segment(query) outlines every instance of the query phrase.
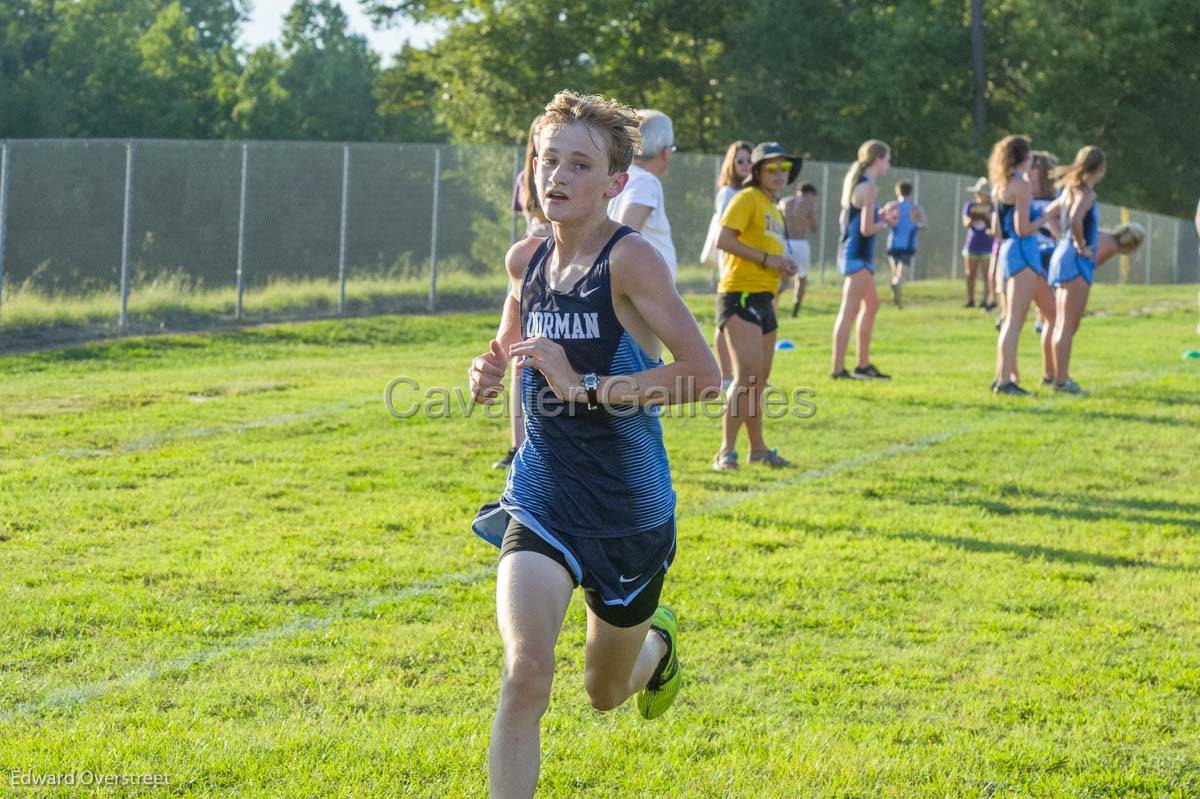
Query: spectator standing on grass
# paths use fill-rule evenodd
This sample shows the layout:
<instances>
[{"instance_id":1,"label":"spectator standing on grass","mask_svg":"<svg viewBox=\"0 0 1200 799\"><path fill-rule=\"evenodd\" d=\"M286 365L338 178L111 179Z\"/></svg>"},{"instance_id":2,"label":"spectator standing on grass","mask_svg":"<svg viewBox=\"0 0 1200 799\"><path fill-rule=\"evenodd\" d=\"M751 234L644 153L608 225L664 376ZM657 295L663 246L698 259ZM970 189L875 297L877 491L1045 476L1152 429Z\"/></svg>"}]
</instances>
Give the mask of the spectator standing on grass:
<instances>
[{"instance_id":1,"label":"spectator standing on grass","mask_svg":"<svg viewBox=\"0 0 1200 799\"><path fill-rule=\"evenodd\" d=\"M763 438L762 403L772 364L778 324L774 304L782 277L795 273L795 264L786 256L783 218L777 204L781 191L800 174L801 157L789 155L778 142L758 143L752 153L750 174L725 211L718 243L727 265L718 288L717 324L727 339L733 362L733 382L729 389L723 417L723 440L712 466L718 472L739 468L736 446L740 428L745 425L750 445L749 462L773 467L791 465L773 449L768 449Z\"/></svg>"},{"instance_id":2,"label":"spectator standing on grass","mask_svg":"<svg viewBox=\"0 0 1200 799\"><path fill-rule=\"evenodd\" d=\"M672 119L657 110L643 109L638 111L642 143L628 171L629 179L623 191L610 201L608 208L609 217L639 232L657 251L667 265L673 281L677 274L677 258L667 214L661 177L665 174L675 149Z\"/></svg>"},{"instance_id":3,"label":"spectator standing on grass","mask_svg":"<svg viewBox=\"0 0 1200 799\"><path fill-rule=\"evenodd\" d=\"M979 306L987 311L994 305L994 290L988 279L989 262L993 244L990 228L992 206L986 177L980 177L972 188L973 198L964 205L962 212L963 226L966 230L966 239L963 252L967 297L966 308L975 307L975 293L978 277L982 274L984 281L984 298Z\"/></svg>"},{"instance_id":4,"label":"spectator standing on grass","mask_svg":"<svg viewBox=\"0 0 1200 799\"><path fill-rule=\"evenodd\" d=\"M879 209L877 180L888 172L892 152L886 143L872 139L863 143L845 179L842 192L840 221L842 232L837 269L844 277L842 300L833 329L832 364L831 378L836 379L890 379L889 375L880 372L869 360L871 340L879 301L875 284L874 248L875 236L879 226L894 223L899 207L891 202L882 215ZM851 331L857 318L857 366L852 374L845 369L845 360Z\"/></svg>"},{"instance_id":5,"label":"spectator standing on grass","mask_svg":"<svg viewBox=\"0 0 1200 799\"><path fill-rule=\"evenodd\" d=\"M716 266L718 274L718 282L724 274L724 259L721 252L716 246L721 227L721 219L726 208L750 172L753 145L748 141L739 140L732 143L727 150L716 184L716 193L714 199L714 211L701 255L702 264ZM717 353L722 379L722 392L728 387L732 380L732 362L727 343L719 325L714 325L713 346Z\"/></svg>"},{"instance_id":6,"label":"spectator standing on grass","mask_svg":"<svg viewBox=\"0 0 1200 799\"><path fill-rule=\"evenodd\" d=\"M1029 140L1023 136L1010 135L995 143L989 161L989 173L1002 236L998 260L1006 282L1006 312L997 343L996 368L991 390L995 393L1016 396L1029 396L1030 392L1019 386L1017 354L1020 334L1031 302L1036 303L1047 320L1054 320L1054 299L1042 268L1037 239L1038 229L1047 222L1038 223L1039 216L1032 204L1034 189L1027 177L1033 162L1033 153ZM1051 325L1047 325L1042 334L1043 366L1043 383L1053 374L1053 350L1051 344Z\"/></svg>"},{"instance_id":7,"label":"spectator standing on grass","mask_svg":"<svg viewBox=\"0 0 1200 799\"><path fill-rule=\"evenodd\" d=\"M1057 159L1051 153L1044 151L1034 151L1030 169L1027 176L1033 188L1033 196L1031 202L1031 213L1042 218L1043 224L1038 230L1037 239L1043 273L1048 274L1052 254L1057 244L1056 228L1047 211L1059 194L1054 184L1051 173L1057 165ZM1037 307L1036 333L1041 334L1047 324L1054 324L1051 320L1046 319L1041 309Z\"/></svg>"},{"instance_id":8,"label":"spectator standing on grass","mask_svg":"<svg viewBox=\"0 0 1200 799\"><path fill-rule=\"evenodd\" d=\"M787 249L787 254L796 266L796 270L793 291L793 305L791 316L796 317L801 307L805 295L807 278L811 267L811 248L806 237L817 230L816 202L817 190L813 184L807 181L800 184L793 195L780 201L780 208L783 215Z\"/></svg>"}]
</instances>

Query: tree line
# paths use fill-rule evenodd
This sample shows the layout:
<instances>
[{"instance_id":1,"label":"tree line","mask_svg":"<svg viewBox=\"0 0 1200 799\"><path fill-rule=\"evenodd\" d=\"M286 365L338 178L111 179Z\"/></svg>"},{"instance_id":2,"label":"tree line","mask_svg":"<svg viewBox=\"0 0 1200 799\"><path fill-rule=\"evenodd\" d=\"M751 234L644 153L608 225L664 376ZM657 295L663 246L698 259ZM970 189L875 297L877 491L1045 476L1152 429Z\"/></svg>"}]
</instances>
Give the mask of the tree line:
<instances>
[{"instance_id":1,"label":"tree line","mask_svg":"<svg viewBox=\"0 0 1200 799\"><path fill-rule=\"evenodd\" d=\"M1200 4L1192 0L750 0L736 3L705 0L357 0L381 26L407 19L438 24L443 34L425 49L406 46L386 66L332 0L295 0L278 41L248 51L236 45L249 0L10 0L0 5L0 137L132 137L520 143L532 118L555 90L565 87L611 94L639 107L656 107L673 116L679 149L719 153L732 138L775 139L819 159L849 161L862 140L875 136L891 143L897 164L979 174L991 142L1009 131L1030 134L1036 146L1068 160L1083 143L1099 144L1110 158L1105 200L1190 217L1200 188L1200 163L1194 155L1200 127Z\"/></svg>"}]
</instances>

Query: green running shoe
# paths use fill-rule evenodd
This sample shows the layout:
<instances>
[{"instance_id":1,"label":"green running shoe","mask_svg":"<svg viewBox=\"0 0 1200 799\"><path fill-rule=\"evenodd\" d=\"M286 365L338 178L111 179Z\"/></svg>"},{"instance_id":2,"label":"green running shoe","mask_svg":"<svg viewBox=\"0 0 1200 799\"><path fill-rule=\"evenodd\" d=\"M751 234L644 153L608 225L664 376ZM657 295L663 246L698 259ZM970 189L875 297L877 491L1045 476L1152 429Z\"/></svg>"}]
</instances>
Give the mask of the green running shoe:
<instances>
[{"instance_id":1,"label":"green running shoe","mask_svg":"<svg viewBox=\"0 0 1200 799\"><path fill-rule=\"evenodd\" d=\"M682 680L678 657L678 638L677 623L674 611L668 605L659 605L652 619L651 628L661 634L668 645L668 651L644 689L637 695L637 709L644 719L652 719L661 715L672 705L678 693Z\"/></svg>"}]
</instances>

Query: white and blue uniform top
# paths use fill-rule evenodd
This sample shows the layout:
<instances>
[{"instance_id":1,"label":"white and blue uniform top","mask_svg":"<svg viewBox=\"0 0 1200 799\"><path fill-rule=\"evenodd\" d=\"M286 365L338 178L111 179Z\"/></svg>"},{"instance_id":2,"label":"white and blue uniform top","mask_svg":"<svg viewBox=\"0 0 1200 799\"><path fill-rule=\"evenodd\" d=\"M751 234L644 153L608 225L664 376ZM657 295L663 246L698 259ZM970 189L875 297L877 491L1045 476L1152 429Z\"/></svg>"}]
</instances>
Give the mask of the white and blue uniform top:
<instances>
[{"instance_id":1,"label":"white and blue uniform top","mask_svg":"<svg viewBox=\"0 0 1200 799\"><path fill-rule=\"evenodd\" d=\"M899 215L895 225L890 230L887 247L889 255L915 255L919 228L912 218L912 212L913 202L912 198L907 198L899 203Z\"/></svg>"},{"instance_id":2,"label":"white and blue uniform top","mask_svg":"<svg viewBox=\"0 0 1200 799\"><path fill-rule=\"evenodd\" d=\"M1051 257L1048 280L1051 285L1059 286L1069 282L1075 278L1082 276L1088 285L1093 284L1095 265L1094 261L1080 256L1075 246L1071 229L1068 224ZM1083 232L1085 240L1094 255L1098 241L1098 203L1094 201L1083 220Z\"/></svg>"},{"instance_id":3,"label":"white and blue uniform top","mask_svg":"<svg viewBox=\"0 0 1200 799\"><path fill-rule=\"evenodd\" d=\"M543 537L559 534L593 538L627 537L655 528L673 518L676 502L657 407L622 406L589 410L585 404L568 404L556 399L540 371L524 369L521 388L526 440L514 457L500 505L505 511ZM562 346L573 369L581 374L626 375L661 366L663 362L648 355L621 324L612 305L610 255L616 242L635 231L624 225L615 232L588 271L566 292L549 287L546 271L555 244L552 237L542 243L532 258L522 282L520 298L522 336L545 336Z\"/></svg>"},{"instance_id":4,"label":"white and blue uniform top","mask_svg":"<svg viewBox=\"0 0 1200 799\"><path fill-rule=\"evenodd\" d=\"M1002 242L999 254L999 261L1004 270L1005 279L1010 278L1027 268L1033 269L1035 273L1044 278L1045 274L1042 270L1042 263L1037 240L1037 233L1026 236L1017 236L1015 223L1016 205L1000 202L998 207ZM1034 221L1039 218L1040 213L1036 206L1031 203L1030 210L1030 220ZM1014 178L1021 173L1014 173Z\"/></svg>"},{"instance_id":5,"label":"white and blue uniform top","mask_svg":"<svg viewBox=\"0 0 1200 799\"><path fill-rule=\"evenodd\" d=\"M1043 225L1037 231L1037 241L1043 270L1047 270L1049 266L1051 255L1057 244L1055 237L1048 226ZM1031 215L1040 218L1045 218L1047 208L1057 197L1033 197L1031 201Z\"/></svg>"},{"instance_id":6,"label":"white and blue uniform top","mask_svg":"<svg viewBox=\"0 0 1200 799\"><path fill-rule=\"evenodd\" d=\"M846 215L845 224L842 233L838 262L839 272L846 276L865 269L873 274L875 270L873 260L875 236L862 236L860 219L863 209L857 207L851 202ZM871 211L878 218L879 203L877 198L874 207ZM867 176L860 176L855 188L868 180Z\"/></svg>"}]
</instances>

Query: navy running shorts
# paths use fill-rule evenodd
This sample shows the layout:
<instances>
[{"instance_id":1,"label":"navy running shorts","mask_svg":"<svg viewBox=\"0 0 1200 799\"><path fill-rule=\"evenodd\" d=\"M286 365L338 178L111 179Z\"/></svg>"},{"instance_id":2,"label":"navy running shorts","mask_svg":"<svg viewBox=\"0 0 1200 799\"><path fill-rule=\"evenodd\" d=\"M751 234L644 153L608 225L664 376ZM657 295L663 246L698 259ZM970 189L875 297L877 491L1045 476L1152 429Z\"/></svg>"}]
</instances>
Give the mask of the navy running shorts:
<instances>
[{"instance_id":1,"label":"navy running shorts","mask_svg":"<svg viewBox=\"0 0 1200 799\"><path fill-rule=\"evenodd\" d=\"M481 509L473 524L474 533L500 547L499 558L520 551L537 552L560 564L584 592L585 602L600 619L616 627L633 627L649 619L657 608L667 570L675 556L676 544L674 516L655 528L628 536L603 538L568 535L535 530L515 518L495 503Z\"/></svg>"}]
</instances>

